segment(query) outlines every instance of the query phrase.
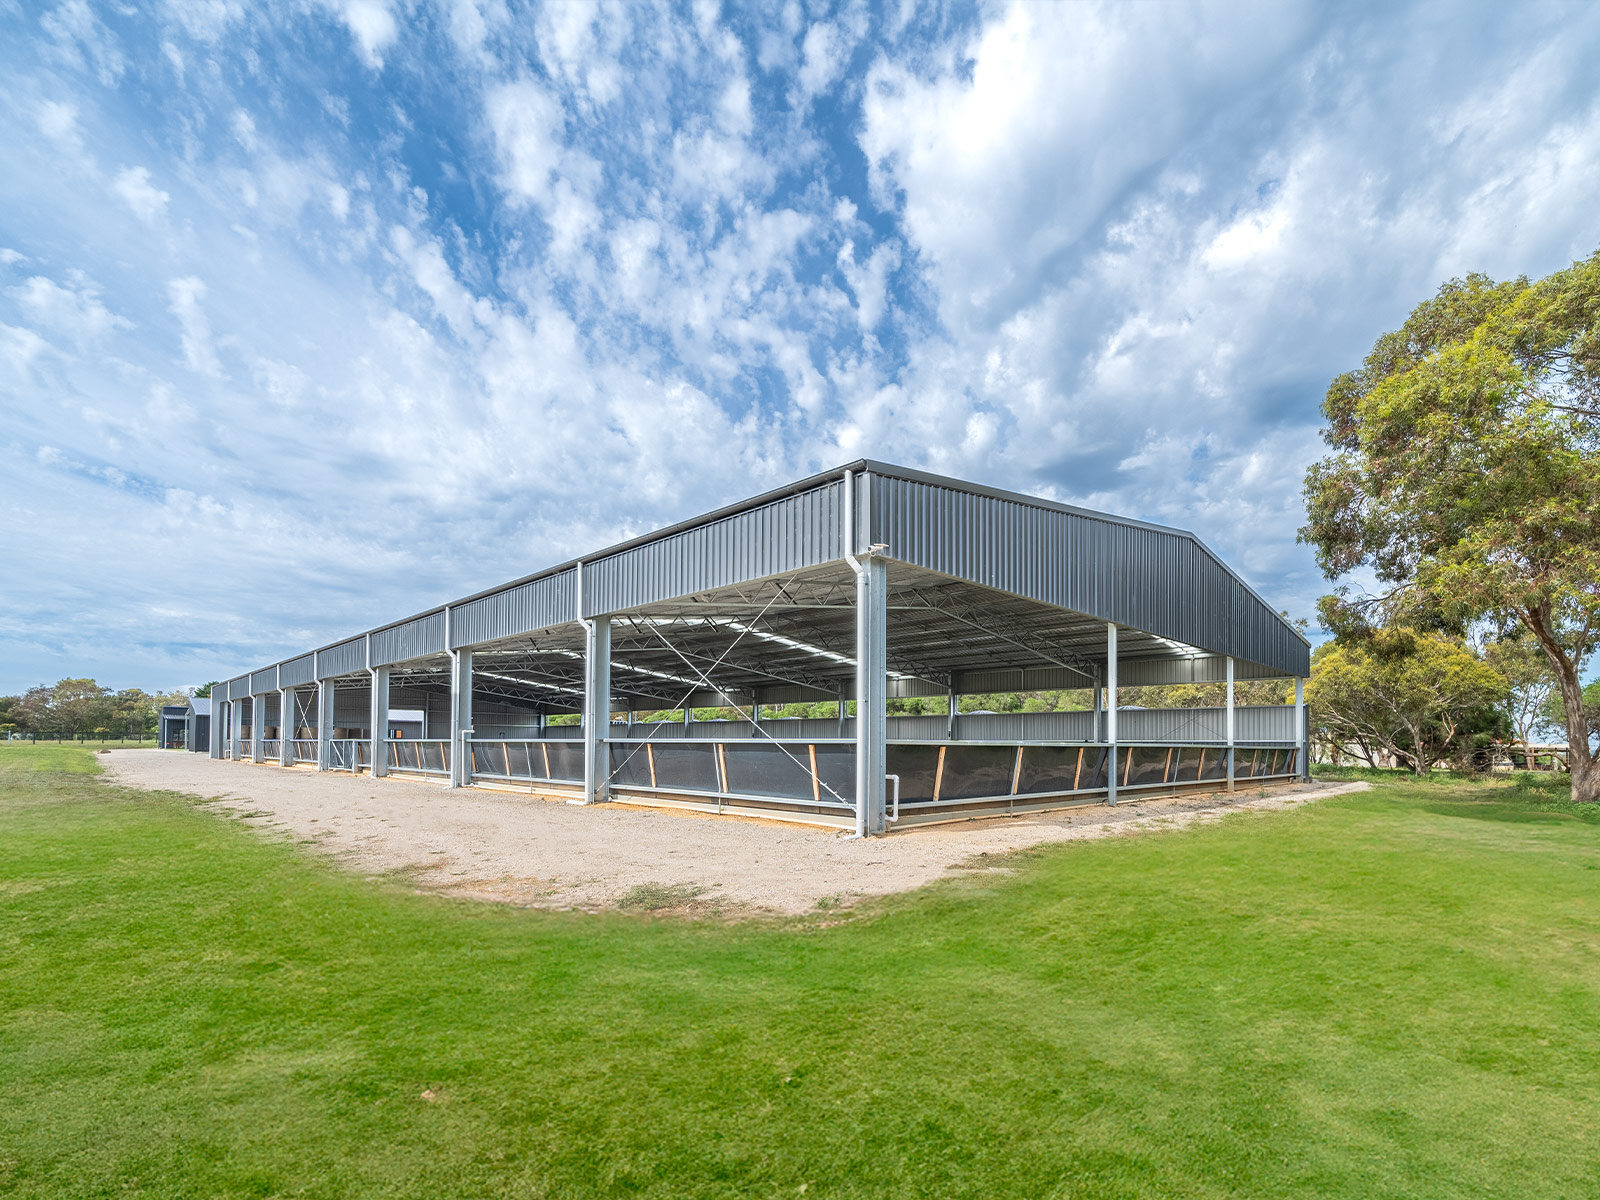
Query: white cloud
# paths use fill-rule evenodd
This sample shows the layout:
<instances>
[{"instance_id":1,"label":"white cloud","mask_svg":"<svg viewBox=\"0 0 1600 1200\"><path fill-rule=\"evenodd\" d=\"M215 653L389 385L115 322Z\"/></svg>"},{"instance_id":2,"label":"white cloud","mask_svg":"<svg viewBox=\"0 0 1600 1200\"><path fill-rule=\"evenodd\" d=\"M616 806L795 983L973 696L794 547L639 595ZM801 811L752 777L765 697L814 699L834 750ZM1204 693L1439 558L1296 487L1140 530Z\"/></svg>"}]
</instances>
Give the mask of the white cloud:
<instances>
[{"instance_id":1,"label":"white cloud","mask_svg":"<svg viewBox=\"0 0 1600 1200\"><path fill-rule=\"evenodd\" d=\"M888 303L888 276L900 263L899 247L893 243L884 243L871 252L866 262L858 264L854 258L854 243L846 243L839 251L838 264L856 298L857 315L861 329L868 332L874 329L882 318Z\"/></svg>"},{"instance_id":2,"label":"white cloud","mask_svg":"<svg viewBox=\"0 0 1600 1200\"><path fill-rule=\"evenodd\" d=\"M151 177L147 167L127 167L116 175L113 185L113 190L143 223L153 226L165 213L171 197L168 193L156 187L150 181Z\"/></svg>"},{"instance_id":3,"label":"white cloud","mask_svg":"<svg viewBox=\"0 0 1600 1200\"><path fill-rule=\"evenodd\" d=\"M802 46L803 61L797 75L798 93L801 100L805 101L827 90L838 77L844 66L848 48L837 26L831 22L821 22L811 26L807 31Z\"/></svg>"},{"instance_id":4,"label":"white cloud","mask_svg":"<svg viewBox=\"0 0 1600 1200\"><path fill-rule=\"evenodd\" d=\"M355 41L360 55L368 67L379 70L383 65L383 53L396 39L398 32L397 22L387 0L344 0L340 15Z\"/></svg>"},{"instance_id":5,"label":"white cloud","mask_svg":"<svg viewBox=\"0 0 1600 1200\"><path fill-rule=\"evenodd\" d=\"M238 0L163 0L163 7L168 17L179 25L191 37L205 43L215 43L228 31L229 27L243 18L246 7ZM168 43L162 48L170 54L176 50Z\"/></svg>"},{"instance_id":6,"label":"white cloud","mask_svg":"<svg viewBox=\"0 0 1600 1200\"><path fill-rule=\"evenodd\" d=\"M38 128L48 138L66 145L79 146L81 142L77 125L77 107L69 102L43 101L39 104L36 117Z\"/></svg>"},{"instance_id":7,"label":"white cloud","mask_svg":"<svg viewBox=\"0 0 1600 1200\"><path fill-rule=\"evenodd\" d=\"M189 276L171 280L167 287L170 310L179 322L184 363L192 372L219 378L223 372L213 345L210 323L201 303L208 291L205 283L197 277Z\"/></svg>"},{"instance_id":8,"label":"white cloud","mask_svg":"<svg viewBox=\"0 0 1600 1200\"><path fill-rule=\"evenodd\" d=\"M552 182L561 169L565 155L565 117L560 104L547 90L531 80L526 79L498 87L487 96L486 111L502 166L501 183L514 200L544 205L550 200Z\"/></svg>"},{"instance_id":9,"label":"white cloud","mask_svg":"<svg viewBox=\"0 0 1600 1200\"><path fill-rule=\"evenodd\" d=\"M74 68L92 73L102 86L109 87L117 83L125 70L126 62L117 39L92 10L86 0L66 0L40 19L40 27L51 38L53 55Z\"/></svg>"},{"instance_id":10,"label":"white cloud","mask_svg":"<svg viewBox=\"0 0 1600 1200\"><path fill-rule=\"evenodd\" d=\"M1295 46L1305 20L1289 5L1140 6L1103 9L1075 6L1043 7L1014 3L930 78L884 58L869 73L861 139L880 204L890 205L902 194L904 227L936 272L943 314L948 321L994 323L1029 288L1040 267L1090 233L1103 212L1139 176L1179 148L1239 80L1255 77Z\"/></svg>"},{"instance_id":11,"label":"white cloud","mask_svg":"<svg viewBox=\"0 0 1600 1200\"><path fill-rule=\"evenodd\" d=\"M115 330L132 328L131 322L107 309L100 299L98 287L84 277L73 280L74 286L62 286L43 276L32 276L20 285L7 289L8 293L38 326L61 334L73 341L83 343L96 341Z\"/></svg>"}]
</instances>

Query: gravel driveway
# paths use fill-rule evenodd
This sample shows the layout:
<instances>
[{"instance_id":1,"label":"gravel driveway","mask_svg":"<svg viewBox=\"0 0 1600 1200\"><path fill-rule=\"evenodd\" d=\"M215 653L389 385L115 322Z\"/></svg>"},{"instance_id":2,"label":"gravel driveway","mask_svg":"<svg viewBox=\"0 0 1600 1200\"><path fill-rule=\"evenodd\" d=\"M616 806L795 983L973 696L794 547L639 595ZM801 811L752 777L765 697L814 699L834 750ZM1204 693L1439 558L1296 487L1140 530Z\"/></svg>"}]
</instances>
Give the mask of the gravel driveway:
<instances>
[{"instance_id":1,"label":"gravel driveway","mask_svg":"<svg viewBox=\"0 0 1600 1200\"><path fill-rule=\"evenodd\" d=\"M538 907L596 909L612 907L795 913L917 887L956 869L987 869L982 858L1049 842L1109 836L1209 819L1230 811L1282 809L1364 785L1274 785L1264 799L1258 786L1235 794L1200 794L909 829L859 842L830 829L772 821L610 804L588 808L521 794L476 789L452 790L432 783L225 761L179 751L111 750L100 757L114 783L208 797L249 823L316 844L349 868L371 875L404 870L423 888Z\"/></svg>"}]
</instances>

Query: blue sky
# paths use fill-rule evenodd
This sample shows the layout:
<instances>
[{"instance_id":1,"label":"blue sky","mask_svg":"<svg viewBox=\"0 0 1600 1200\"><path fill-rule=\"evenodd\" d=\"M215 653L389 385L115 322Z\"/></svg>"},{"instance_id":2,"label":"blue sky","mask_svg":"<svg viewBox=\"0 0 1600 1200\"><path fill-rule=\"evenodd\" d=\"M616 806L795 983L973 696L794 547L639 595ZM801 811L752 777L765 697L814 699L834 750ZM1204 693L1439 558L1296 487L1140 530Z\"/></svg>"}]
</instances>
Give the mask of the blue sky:
<instances>
[{"instance_id":1,"label":"blue sky","mask_svg":"<svg viewBox=\"0 0 1600 1200\"><path fill-rule=\"evenodd\" d=\"M1470 271L1541 276L1600 246L1600 9L1593 5L1100 5L570 4L530 9L489 0L16 4L0 1L0 691L84 673L116 686L177 687L227 675L859 456L880 458L1194 529L1275 603L1307 617L1324 585L1295 533L1323 388L1445 278Z\"/></svg>"}]
</instances>

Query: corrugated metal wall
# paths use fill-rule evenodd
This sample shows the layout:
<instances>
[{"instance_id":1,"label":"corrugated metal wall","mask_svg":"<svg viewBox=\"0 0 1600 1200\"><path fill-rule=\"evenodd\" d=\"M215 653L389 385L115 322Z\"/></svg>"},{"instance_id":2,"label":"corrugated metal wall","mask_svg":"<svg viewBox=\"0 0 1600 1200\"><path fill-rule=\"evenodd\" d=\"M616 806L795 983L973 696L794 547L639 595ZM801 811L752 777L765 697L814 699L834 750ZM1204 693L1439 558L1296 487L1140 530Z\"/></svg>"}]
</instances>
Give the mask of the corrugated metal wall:
<instances>
[{"instance_id":1,"label":"corrugated metal wall","mask_svg":"<svg viewBox=\"0 0 1600 1200\"><path fill-rule=\"evenodd\" d=\"M324 679L365 669L366 663L366 650L364 637L356 637L319 653L317 667L320 678Z\"/></svg>"},{"instance_id":2,"label":"corrugated metal wall","mask_svg":"<svg viewBox=\"0 0 1600 1200\"><path fill-rule=\"evenodd\" d=\"M839 559L844 553L842 534L843 481L834 482L585 564L583 610L585 616L613 613L646 604L814 566Z\"/></svg>"},{"instance_id":3,"label":"corrugated metal wall","mask_svg":"<svg viewBox=\"0 0 1600 1200\"><path fill-rule=\"evenodd\" d=\"M263 670L254 672L249 677L249 690L254 695L275 691L277 687L277 673L275 668L268 668Z\"/></svg>"},{"instance_id":4,"label":"corrugated metal wall","mask_svg":"<svg viewBox=\"0 0 1600 1200\"><path fill-rule=\"evenodd\" d=\"M454 649L545 629L577 619L577 582L575 570L567 570L455 607L451 615L451 638Z\"/></svg>"},{"instance_id":5,"label":"corrugated metal wall","mask_svg":"<svg viewBox=\"0 0 1600 1200\"><path fill-rule=\"evenodd\" d=\"M886 545L890 557L971 582L1132 627L1196 647L1261 663L1289 674L1307 674L1310 649L1198 544L1185 535L883 475L871 476L870 539Z\"/></svg>"},{"instance_id":6,"label":"corrugated metal wall","mask_svg":"<svg viewBox=\"0 0 1600 1200\"><path fill-rule=\"evenodd\" d=\"M842 726L836 718L766 719L760 735L746 721L693 721L686 729L680 722L612 724L611 737L660 740L691 738L734 739L765 737L780 740L854 738L854 719L846 718ZM1094 715L1090 710L1034 713L967 713L957 718L956 740L1007 743L1026 741L1077 743L1094 741ZM1118 709L1118 739L1120 743L1193 744L1224 744L1226 739L1225 708L1191 708L1187 709ZM1294 706L1237 707L1236 742L1293 744L1295 721ZM946 741L947 717L938 715L888 717L888 736L891 741ZM553 726L546 736L573 739L582 737L578 726ZM513 737L519 735L498 733L490 736ZM537 736L532 731L519 736Z\"/></svg>"},{"instance_id":7,"label":"corrugated metal wall","mask_svg":"<svg viewBox=\"0 0 1600 1200\"><path fill-rule=\"evenodd\" d=\"M280 686L284 688L299 686L313 682L315 678L314 669L314 655L307 654L286 662L282 665L280 673Z\"/></svg>"},{"instance_id":8,"label":"corrugated metal wall","mask_svg":"<svg viewBox=\"0 0 1600 1200\"><path fill-rule=\"evenodd\" d=\"M446 617L444 611L440 610L398 625L391 626L371 634L371 665L375 667L391 664L442 652L446 649L445 638Z\"/></svg>"}]
</instances>

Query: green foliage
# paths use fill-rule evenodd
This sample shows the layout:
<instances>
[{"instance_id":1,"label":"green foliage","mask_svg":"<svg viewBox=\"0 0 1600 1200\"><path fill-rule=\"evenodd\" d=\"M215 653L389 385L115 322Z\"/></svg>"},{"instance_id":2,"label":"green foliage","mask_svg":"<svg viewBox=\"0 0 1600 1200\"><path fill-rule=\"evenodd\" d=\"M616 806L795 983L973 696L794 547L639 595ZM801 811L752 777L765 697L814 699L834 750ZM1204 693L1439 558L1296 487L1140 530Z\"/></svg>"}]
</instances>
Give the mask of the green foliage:
<instances>
[{"instance_id":1,"label":"green foliage","mask_svg":"<svg viewBox=\"0 0 1600 1200\"><path fill-rule=\"evenodd\" d=\"M66 679L51 686L34 687L21 696L0 697L0 717L27 736L55 738L86 737L128 739L150 737L157 732L161 704L181 701L184 697L153 696L137 688L113 692L91 679Z\"/></svg>"},{"instance_id":2,"label":"green foliage","mask_svg":"<svg viewBox=\"0 0 1600 1200\"><path fill-rule=\"evenodd\" d=\"M1223 707L1226 703L1226 684L1222 682L1214 683L1149 686L1121 689L1121 704L1150 708ZM1294 700L1294 686L1292 681L1266 680L1262 681L1237 681L1235 685L1235 704L1242 706L1293 704Z\"/></svg>"},{"instance_id":3,"label":"green foliage","mask_svg":"<svg viewBox=\"0 0 1600 1200\"><path fill-rule=\"evenodd\" d=\"M1395 629L1372 631L1363 639L1324 644L1314 655L1306 696L1315 739L1335 747L1352 747L1374 766L1379 749L1424 777L1441 761L1465 761L1473 749L1482 749L1495 729L1497 710L1508 692L1507 680L1459 642L1439 634Z\"/></svg>"},{"instance_id":4,"label":"green foliage","mask_svg":"<svg viewBox=\"0 0 1600 1200\"><path fill-rule=\"evenodd\" d=\"M1600 1076L1591 1034L1599 986L1596 827L1555 796L1507 783L1383 783L1373 792L1187 830L1046 848L891 902L794 921L735 923L529 911L443 900L357 879L173 796L126 792L0 747L0 1193L43 1200L100 1196L521 1197L935 1196L1144 1198L1589 1196L1600 1168L1592 1117ZM66 749L48 764L92 771L92 754Z\"/></svg>"},{"instance_id":5,"label":"green foliage","mask_svg":"<svg viewBox=\"0 0 1600 1200\"><path fill-rule=\"evenodd\" d=\"M1334 453L1310 469L1305 490L1309 519L1302 531L1330 579L1368 566L1387 589L1377 596L1353 596L1344 589L1322 604L1323 623L1337 632L1357 631L1376 621L1460 632L1476 621L1526 628L1549 661L1569 711L1576 709L1582 666L1600 632L1600 336L1600 252L1544 280L1495 283L1480 275L1452 281L1414 311L1401 330L1381 337L1359 370L1334 379L1324 400L1325 438ZM1576 796L1600 801L1600 777L1580 717L1569 726Z\"/></svg>"}]
</instances>

